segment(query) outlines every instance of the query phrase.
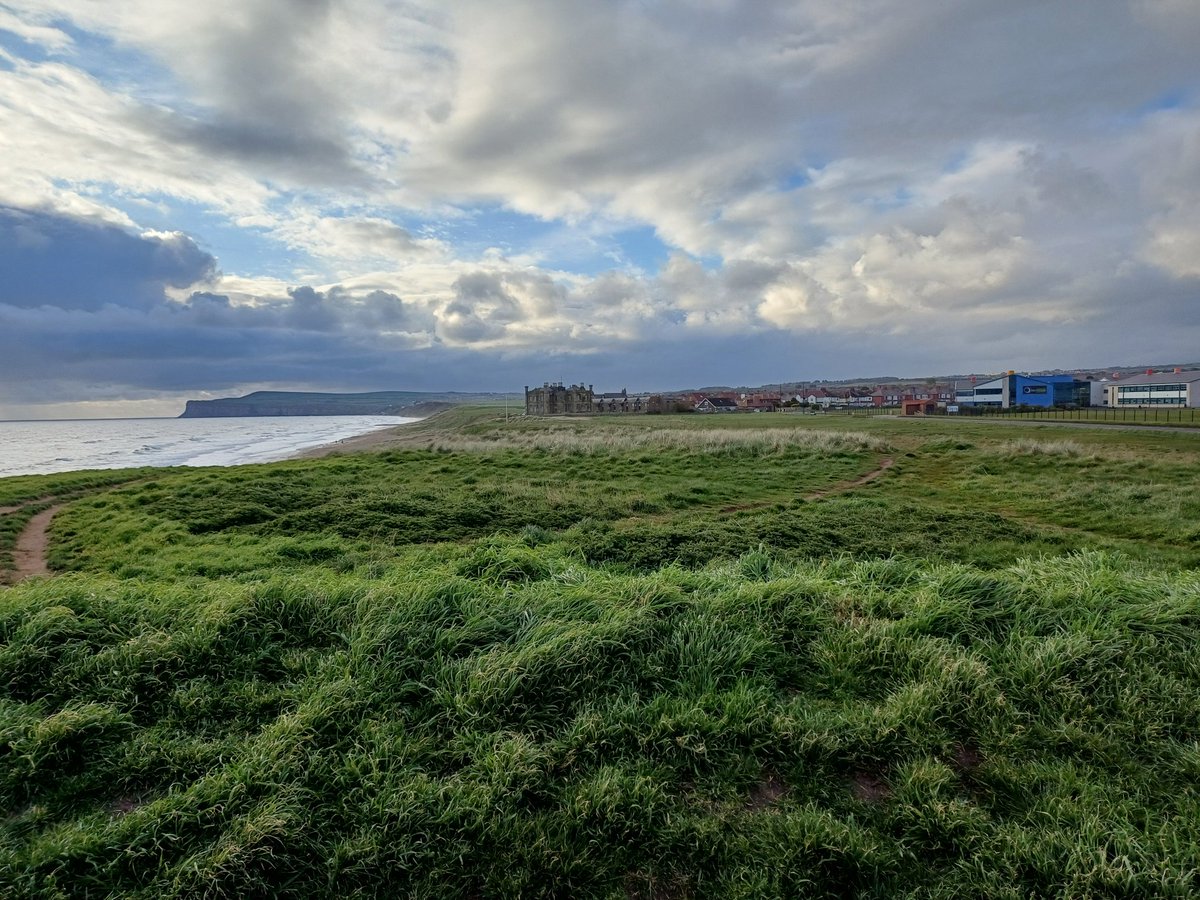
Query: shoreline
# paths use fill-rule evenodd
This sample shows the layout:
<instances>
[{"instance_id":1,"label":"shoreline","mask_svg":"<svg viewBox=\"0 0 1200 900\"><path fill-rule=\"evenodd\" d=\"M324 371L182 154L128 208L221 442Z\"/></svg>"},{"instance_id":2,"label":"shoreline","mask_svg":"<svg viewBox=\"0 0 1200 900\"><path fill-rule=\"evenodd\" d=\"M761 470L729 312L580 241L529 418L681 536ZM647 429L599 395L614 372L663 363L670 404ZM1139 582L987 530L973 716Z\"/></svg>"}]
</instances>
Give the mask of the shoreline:
<instances>
[{"instance_id":1,"label":"shoreline","mask_svg":"<svg viewBox=\"0 0 1200 900\"><path fill-rule=\"evenodd\" d=\"M393 444L398 445L403 443L404 430L442 412L455 408L457 404L432 401L412 406L410 410L422 412L420 416L408 417L409 421L394 425L382 427L336 441L301 450L287 458L289 459L313 459L325 457L335 453L350 453L386 449Z\"/></svg>"},{"instance_id":2,"label":"shoreline","mask_svg":"<svg viewBox=\"0 0 1200 900\"><path fill-rule=\"evenodd\" d=\"M383 449L389 445L401 430L423 421L423 416L401 424L380 427L373 430L325 444L304 449L286 458L292 460L321 458L336 453L358 452L375 449Z\"/></svg>"},{"instance_id":3,"label":"shoreline","mask_svg":"<svg viewBox=\"0 0 1200 900\"><path fill-rule=\"evenodd\" d=\"M418 415L377 417L234 417L181 419L45 421L8 423L0 437L0 479L61 475L70 472L239 466L281 462L345 450L359 450L382 441L397 440L398 430L421 421L429 414L423 411Z\"/></svg>"}]
</instances>

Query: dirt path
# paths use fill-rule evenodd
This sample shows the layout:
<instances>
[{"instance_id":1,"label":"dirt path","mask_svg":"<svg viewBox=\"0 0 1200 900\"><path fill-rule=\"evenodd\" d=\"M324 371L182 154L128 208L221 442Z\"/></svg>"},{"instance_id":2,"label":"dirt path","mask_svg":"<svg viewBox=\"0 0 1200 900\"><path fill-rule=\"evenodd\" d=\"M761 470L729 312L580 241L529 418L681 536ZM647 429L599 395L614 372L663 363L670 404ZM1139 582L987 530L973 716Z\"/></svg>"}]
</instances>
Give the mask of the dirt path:
<instances>
[{"instance_id":1,"label":"dirt path","mask_svg":"<svg viewBox=\"0 0 1200 900\"><path fill-rule=\"evenodd\" d=\"M814 501L828 496L845 492L874 481L880 477L894 465L894 459L886 458L880 463L879 467L854 480L836 484L822 490L805 495L801 499L808 501ZM720 513L726 514L764 508L771 506L779 502L778 498L734 505L721 508Z\"/></svg>"},{"instance_id":2,"label":"dirt path","mask_svg":"<svg viewBox=\"0 0 1200 900\"><path fill-rule=\"evenodd\" d=\"M879 478L894 465L894 459L886 458L880 463L879 467L855 480L833 486L829 488L806 495L804 499L809 501L820 499L831 494L840 493L866 484Z\"/></svg>"},{"instance_id":3,"label":"dirt path","mask_svg":"<svg viewBox=\"0 0 1200 900\"><path fill-rule=\"evenodd\" d=\"M18 538L13 553L15 568L10 579L15 583L33 576L50 574L46 560L46 552L48 544L48 528L54 516L66 504L61 504L46 509L32 517Z\"/></svg>"},{"instance_id":4,"label":"dirt path","mask_svg":"<svg viewBox=\"0 0 1200 900\"><path fill-rule=\"evenodd\" d=\"M61 499L73 499L74 495L69 492L57 495L51 494L25 500L9 506L0 506L0 515L6 515L18 512L30 506L46 503Z\"/></svg>"}]
</instances>

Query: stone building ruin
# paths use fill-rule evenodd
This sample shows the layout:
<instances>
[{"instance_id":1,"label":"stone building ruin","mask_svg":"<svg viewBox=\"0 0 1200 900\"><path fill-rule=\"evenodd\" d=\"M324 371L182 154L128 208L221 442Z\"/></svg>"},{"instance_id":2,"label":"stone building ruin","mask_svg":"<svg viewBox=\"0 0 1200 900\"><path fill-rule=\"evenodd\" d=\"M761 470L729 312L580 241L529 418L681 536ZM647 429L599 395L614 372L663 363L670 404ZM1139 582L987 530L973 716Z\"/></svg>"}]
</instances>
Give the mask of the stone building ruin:
<instances>
[{"instance_id":1,"label":"stone building ruin","mask_svg":"<svg viewBox=\"0 0 1200 900\"><path fill-rule=\"evenodd\" d=\"M554 383L546 382L539 388L525 388L525 414L531 416L579 415L600 414L637 414L670 412L675 410L674 404L657 395L629 393L626 388L618 392L596 393L592 385L573 384L568 387L559 382Z\"/></svg>"},{"instance_id":2,"label":"stone building ruin","mask_svg":"<svg viewBox=\"0 0 1200 900\"><path fill-rule=\"evenodd\" d=\"M565 387L561 382L553 383L546 382L541 388L533 388L525 387L525 414L532 416L548 416L574 414L589 414L593 412L593 401L594 393L591 385L585 386L581 384Z\"/></svg>"}]
</instances>

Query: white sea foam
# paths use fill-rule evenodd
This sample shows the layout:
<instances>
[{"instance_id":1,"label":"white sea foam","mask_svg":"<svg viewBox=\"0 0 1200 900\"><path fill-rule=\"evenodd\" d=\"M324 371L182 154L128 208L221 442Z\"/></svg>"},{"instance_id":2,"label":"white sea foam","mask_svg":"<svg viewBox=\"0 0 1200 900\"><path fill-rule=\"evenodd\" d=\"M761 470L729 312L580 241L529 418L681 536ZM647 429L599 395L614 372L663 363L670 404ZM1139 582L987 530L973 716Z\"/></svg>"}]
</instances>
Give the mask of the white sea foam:
<instances>
[{"instance_id":1,"label":"white sea foam","mask_svg":"<svg viewBox=\"0 0 1200 900\"><path fill-rule=\"evenodd\" d=\"M121 419L0 422L0 476L39 474L85 469L106 469L151 466L226 466L286 459L308 448L325 445L378 429L418 421L413 418L386 416L326 416L317 417L267 417L171 419Z\"/></svg>"}]
</instances>

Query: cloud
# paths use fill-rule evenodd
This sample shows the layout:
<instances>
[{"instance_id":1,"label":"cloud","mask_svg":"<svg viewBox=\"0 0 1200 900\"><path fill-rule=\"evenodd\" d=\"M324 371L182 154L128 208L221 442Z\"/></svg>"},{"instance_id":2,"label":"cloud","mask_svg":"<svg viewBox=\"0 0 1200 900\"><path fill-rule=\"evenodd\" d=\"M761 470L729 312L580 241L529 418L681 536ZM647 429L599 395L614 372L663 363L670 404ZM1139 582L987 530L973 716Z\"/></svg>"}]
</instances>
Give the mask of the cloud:
<instances>
[{"instance_id":1,"label":"cloud","mask_svg":"<svg viewBox=\"0 0 1200 900\"><path fill-rule=\"evenodd\" d=\"M1143 175L1144 193L1150 201L1142 253L1144 258L1179 278L1190 279L1200 278L1200 115L1193 111L1170 111L1155 116L1153 151Z\"/></svg>"},{"instance_id":2,"label":"cloud","mask_svg":"<svg viewBox=\"0 0 1200 900\"><path fill-rule=\"evenodd\" d=\"M22 19L5 9L0 9L0 31L8 32L31 44L38 45L52 51L62 51L73 43L69 35L58 28L34 18Z\"/></svg>"},{"instance_id":3,"label":"cloud","mask_svg":"<svg viewBox=\"0 0 1200 900\"><path fill-rule=\"evenodd\" d=\"M490 271L478 270L464 273L452 284L453 298L438 310L438 336L452 345L506 347L517 349L548 345L571 349L569 314L563 306L568 294L566 288L544 273L499 268Z\"/></svg>"},{"instance_id":4,"label":"cloud","mask_svg":"<svg viewBox=\"0 0 1200 900\"><path fill-rule=\"evenodd\" d=\"M107 305L145 307L164 300L168 288L185 288L216 276L216 260L183 234L143 233L138 235L108 223L60 216L41 211L0 207L0 269L6 273L0 285L0 303L18 307L54 306L63 309L95 310Z\"/></svg>"}]
</instances>

